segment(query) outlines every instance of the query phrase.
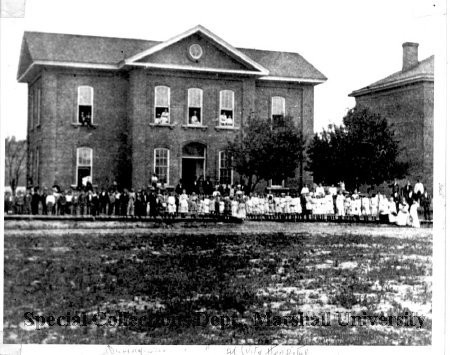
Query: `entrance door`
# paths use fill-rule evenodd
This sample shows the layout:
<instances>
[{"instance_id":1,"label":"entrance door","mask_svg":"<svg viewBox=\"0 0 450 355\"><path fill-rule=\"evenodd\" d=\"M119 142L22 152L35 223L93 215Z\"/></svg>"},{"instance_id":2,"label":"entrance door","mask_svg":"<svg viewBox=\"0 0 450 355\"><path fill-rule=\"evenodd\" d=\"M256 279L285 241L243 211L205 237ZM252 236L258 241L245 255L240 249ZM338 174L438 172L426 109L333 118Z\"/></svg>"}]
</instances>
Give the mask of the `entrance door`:
<instances>
[{"instance_id":1,"label":"entrance door","mask_svg":"<svg viewBox=\"0 0 450 355\"><path fill-rule=\"evenodd\" d=\"M182 162L182 179L184 184L191 193L195 181L201 176L205 177L204 176L205 172L205 166L206 150L204 145L200 143L193 142L188 144L183 147Z\"/></svg>"},{"instance_id":2,"label":"entrance door","mask_svg":"<svg viewBox=\"0 0 450 355\"><path fill-rule=\"evenodd\" d=\"M182 158L182 177L184 185L190 188L193 184L200 176L204 175L203 168L204 163L204 159Z\"/></svg>"}]
</instances>

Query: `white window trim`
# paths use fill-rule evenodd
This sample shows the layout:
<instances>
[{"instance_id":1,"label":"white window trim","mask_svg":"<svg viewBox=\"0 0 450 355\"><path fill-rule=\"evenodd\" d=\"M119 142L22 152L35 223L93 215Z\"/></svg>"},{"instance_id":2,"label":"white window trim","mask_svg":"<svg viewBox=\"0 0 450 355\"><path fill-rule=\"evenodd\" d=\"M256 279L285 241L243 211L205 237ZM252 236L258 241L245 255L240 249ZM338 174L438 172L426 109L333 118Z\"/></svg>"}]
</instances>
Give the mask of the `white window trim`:
<instances>
[{"instance_id":1,"label":"white window trim","mask_svg":"<svg viewBox=\"0 0 450 355\"><path fill-rule=\"evenodd\" d=\"M170 150L166 148L154 148L153 155L154 155L153 164L153 173L157 174L156 173L156 151L159 150L163 150L167 151L167 166L166 185L169 185L170 181L169 176L170 178Z\"/></svg>"},{"instance_id":2,"label":"white window trim","mask_svg":"<svg viewBox=\"0 0 450 355\"><path fill-rule=\"evenodd\" d=\"M226 90L221 90L219 94L219 102L220 100L219 107L219 127L234 127L235 125L235 98L234 91L232 90L224 89ZM222 95L223 92L231 92L232 94L232 106L231 110L232 112L232 116L233 122L231 126L226 125L222 125L220 121L220 117L222 109L226 109L228 108L223 108Z\"/></svg>"},{"instance_id":3,"label":"white window trim","mask_svg":"<svg viewBox=\"0 0 450 355\"><path fill-rule=\"evenodd\" d=\"M192 127L204 126L203 125L203 89L199 88L189 88L188 91L188 98L187 121L187 126ZM190 118L189 115L189 109L190 107L195 108L200 108L200 122L198 125L192 124L189 123ZM189 99L191 90L200 90L201 95L200 96L200 107L196 106L189 106Z\"/></svg>"},{"instance_id":4,"label":"white window trim","mask_svg":"<svg viewBox=\"0 0 450 355\"><path fill-rule=\"evenodd\" d=\"M159 85L154 87L154 117L153 121L156 125L156 108L159 107L164 107L162 106L157 106L156 104L157 98L156 94L157 92L157 88L162 87L164 87L168 89L168 106L167 106L169 113L169 120L168 124L172 123L171 122L171 111L170 107L171 99L171 91L169 86L163 85Z\"/></svg>"},{"instance_id":5,"label":"white window trim","mask_svg":"<svg viewBox=\"0 0 450 355\"><path fill-rule=\"evenodd\" d=\"M284 97L280 96L272 96L271 101L271 115L270 117L272 122L273 118L273 114L274 115L273 111L274 105L274 99L280 98L282 99L283 107L283 116L285 116L286 112L285 105L286 99Z\"/></svg>"},{"instance_id":6,"label":"white window trim","mask_svg":"<svg viewBox=\"0 0 450 355\"><path fill-rule=\"evenodd\" d=\"M83 87L87 87L91 89L91 123L93 126L94 122L94 89L92 86L86 85L80 85L82 86L78 86L77 93L77 107L76 124L80 124L79 119L80 93L80 89Z\"/></svg>"},{"instance_id":7,"label":"white window trim","mask_svg":"<svg viewBox=\"0 0 450 355\"><path fill-rule=\"evenodd\" d=\"M226 151L223 150L219 151L219 157L218 172L219 182L220 184L221 174L221 164L222 160L221 157L221 153L226 153L224 152ZM231 173L230 176L230 180L231 180L230 184L233 184L233 177L234 169L230 166Z\"/></svg>"},{"instance_id":8,"label":"white window trim","mask_svg":"<svg viewBox=\"0 0 450 355\"><path fill-rule=\"evenodd\" d=\"M75 185L78 186L78 168L80 167L79 162L79 156L81 149L89 149L90 155L90 160L91 164L89 166L91 170L91 183L93 183L93 148L87 147L78 147L76 151L76 162L75 181ZM89 165L82 165L80 165L84 167L87 166Z\"/></svg>"}]
</instances>

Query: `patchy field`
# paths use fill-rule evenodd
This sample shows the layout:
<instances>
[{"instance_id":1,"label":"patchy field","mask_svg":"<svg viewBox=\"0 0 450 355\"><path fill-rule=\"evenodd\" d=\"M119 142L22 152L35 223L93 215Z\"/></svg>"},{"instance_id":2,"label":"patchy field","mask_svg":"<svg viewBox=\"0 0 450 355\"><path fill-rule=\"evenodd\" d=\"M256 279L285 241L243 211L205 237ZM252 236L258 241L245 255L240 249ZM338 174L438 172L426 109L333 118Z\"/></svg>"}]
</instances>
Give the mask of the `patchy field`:
<instances>
[{"instance_id":1,"label":"patchy field","mask_svg":"<svg viewBox=\"0 0 450 355\"><path fill-rule=\"evenodd\" d=\"M28 230L5 227L4 343L96 343L127 344L314 344L326 345L355 344L422 345L431 344L431 303L432 229L419 230L357 225L252 223L248 221L242 225L212 226L205 228L181 228L145 229L138 225L133 229L84 229L79 224L77 229ZM26 312L47 318L39 330L23 317ZM51 324L50 315L61 316L61 326ZM351 316L359 316L353 327ZM390 315L402 318L382 318ZM97 325L92 321L98 314Z\"/></svg>"}]
</instances>

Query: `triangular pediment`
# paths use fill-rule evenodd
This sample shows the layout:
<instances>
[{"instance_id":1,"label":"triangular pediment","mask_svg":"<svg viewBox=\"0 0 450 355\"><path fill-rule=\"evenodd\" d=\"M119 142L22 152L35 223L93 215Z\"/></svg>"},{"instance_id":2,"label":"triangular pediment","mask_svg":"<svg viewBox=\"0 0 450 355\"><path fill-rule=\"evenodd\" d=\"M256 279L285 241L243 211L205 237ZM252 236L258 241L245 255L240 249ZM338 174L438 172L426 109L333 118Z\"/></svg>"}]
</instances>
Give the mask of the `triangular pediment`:
<instances>
[{"instance_id":1,"label":"triangular pediment","mask_svg":"<svg viewBox=\"0 0 450 355\"><path fill-rule=\"evenodd\" d=\"M267 75L269 71L248 57L243 53L227 43L201 26L198 26L165 42L163 42L131 57L124 61L124 65L133 65L149 67L173 69L204 70L208 71L248 73L262 75Z\"/></svg>"},{"instance_id":2,"label":"triangular pediment","mask_svg":"<svg viewBox=\"0 0 450 355\"><path fill-rule=\"evenodd\" d=\"M33 61L30 53L28 45L25 39L25 38L22 39L21 50L21 54L19 59L19 63L17 75L18 80L22 74L26 72L27 68L31 65L32 61Z\"/></svg>"}]
</instances>

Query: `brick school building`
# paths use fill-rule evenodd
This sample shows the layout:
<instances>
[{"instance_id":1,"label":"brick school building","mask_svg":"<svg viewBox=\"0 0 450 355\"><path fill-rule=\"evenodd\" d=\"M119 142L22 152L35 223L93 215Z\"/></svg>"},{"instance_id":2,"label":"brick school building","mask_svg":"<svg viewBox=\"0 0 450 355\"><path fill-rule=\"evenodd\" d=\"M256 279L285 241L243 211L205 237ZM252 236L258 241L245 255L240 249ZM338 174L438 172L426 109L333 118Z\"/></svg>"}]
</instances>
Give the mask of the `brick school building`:
<instances>
[{"instance_id":1,"label":"brick school building","mask_svg":"<svg viewBox=\"0 0 450 355\"><path fill-rule=\"evenodd\" d=\"M27 176L29 184L49 187L55 183L65 187L82 185L89 181L95 186L106 187L116 180L121 186L146 187L154 173L168 186L175 186L181 177L186 185L199 176L207 176L221 183L236 183L239 178L231 168L224 149L228 141L236 136L249 117L274 118L281 115L291 115L301 127L306 140L313 135L314 86L326 81L326 77L299 54L254 49L236 48L202 26L197 26L164 42L145 40L34 32L24 32L18 71L18 81L28 85L28 159ZM311 179L301 166L296 177L290 181L271 182L275 186L298 186L302 181Z\"/></svg>"}]
</instances>

